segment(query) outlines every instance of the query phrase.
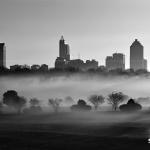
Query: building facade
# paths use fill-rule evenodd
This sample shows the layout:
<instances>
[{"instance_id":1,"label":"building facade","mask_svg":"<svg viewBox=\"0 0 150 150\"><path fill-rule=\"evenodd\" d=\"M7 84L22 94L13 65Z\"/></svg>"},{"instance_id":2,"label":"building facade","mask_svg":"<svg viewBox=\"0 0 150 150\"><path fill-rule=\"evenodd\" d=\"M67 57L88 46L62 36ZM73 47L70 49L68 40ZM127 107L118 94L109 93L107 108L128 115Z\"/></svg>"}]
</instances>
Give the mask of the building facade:
<instances>
[{"instance_id":1,"label":"building facade","mask_svg":"<svg viewBox=\"0 0 150 150\"><path fill-rule=\"evenodd\" d=\"M68 44L65 44L65 39L64 41L63 35L59 41L59 57L56 58L55 63L55 68L58 69L74 68L75 69L83 70L83 71L91 69L97 69L98 67L98 63L97 61L93 59L94 60L87 60L85 63L83 60L79 59L74 59L70 60L70 48Z\"/></svg>"},{"instance_id":2,"label":"building facade","mask_svg":"<svg viewBox=\"0 0 150 150\"><path fill-rule=\"evenodd\" d=\"M111 56L107 56L106 59L106 68L109 70L113 70L114 66L113 68L113 57Z\"/></svg>"},{"instance_id":3,"label":"building facade","mask_svg":"<svg viewBox=\"0 0 150 150\"><path fill-rule=\"evenodd\" d=\"M114 63L113 61L114 67L116 69L120 69L125 70L125 55L121 53L114 53L113 55L113 59Z\"/></svg>"},{"instance_id":4,"label":"building facade","mask_svg":"<svg viewBox=\"0 0 150 150\"><path fill-rule=\"evenodd\" d=\"M144 48L142 44L136 39L135 40L130 47L130 69L133 69L134 71L142 69L147 70L147 61L148 60L144 59Z\"/></svg>"},{"instance_id":5,"label":"building facade","mask_svg":"<svg viewBox=\"0 0 150 150\"><path fill-rule=\"evenodd\" d=\"M6 48L5 43L0 43L0 67L6 67Z\"/></svg>"},{"instance_id":6,"label":"building facade","mask_svg":"<svg viewBox=\"0 0 150 150\"><path fill-rule=\"evenodd\" d=\"M65 41L62 35L61 38L59 42L59 57L67 60L70 60L70 49L68 44L65 44Z\"/></svg>"},{"instance_id":7,"label":"building facade","mask_svg":"<svg viewBox=\"0 0 150 150\"><path fill-rule=\"evenodd\" d=\"M113 56L107 56L106 59L106 66L107 70L112 70L119 69L124 70L125 68L125 55L121 53L114 53Z\"/></svg>"}]
</instances>

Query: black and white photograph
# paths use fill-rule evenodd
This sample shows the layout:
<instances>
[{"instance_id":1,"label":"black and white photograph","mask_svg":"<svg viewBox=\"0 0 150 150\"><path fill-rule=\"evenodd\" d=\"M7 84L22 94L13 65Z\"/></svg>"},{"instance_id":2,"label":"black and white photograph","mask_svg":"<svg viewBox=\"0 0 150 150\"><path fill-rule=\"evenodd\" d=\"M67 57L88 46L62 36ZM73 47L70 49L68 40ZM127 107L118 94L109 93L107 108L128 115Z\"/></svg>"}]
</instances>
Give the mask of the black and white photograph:
<instances>
[{"instance_id":1,"label":"black and white photograph","mask_svg":"<svg viewBox=\"0 0 150 150\"><path fill-rule=\"evenodd\" d=\"M150 0L0 0L0 150L88 150L150 150Z\"/></svg>"}]
</instances>

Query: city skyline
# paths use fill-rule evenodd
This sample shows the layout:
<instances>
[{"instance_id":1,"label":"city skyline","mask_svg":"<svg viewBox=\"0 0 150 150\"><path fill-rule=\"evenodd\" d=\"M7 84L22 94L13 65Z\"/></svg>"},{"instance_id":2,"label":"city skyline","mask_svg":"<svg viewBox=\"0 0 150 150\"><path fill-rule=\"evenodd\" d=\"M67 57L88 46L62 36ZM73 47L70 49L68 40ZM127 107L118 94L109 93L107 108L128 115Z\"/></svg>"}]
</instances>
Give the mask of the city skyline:
<instances>
[{"instance_id":1,"label":"city skyline","mask_svg":"<svg viewBox=\"0 0 150 150\"><path fill-rule=\"evenodd\" d=\"M149 7L150 2L146 0L134 1L136 0L128 1L116 0L112 1L104 0L96 0L92 1L86 0L75 1L71 0L66 0L62 1L58 0L22 0L21 2L18 0L8 0L0 2L0 17L1 21L0 28L0 42L5 42L7 47L7 66L18 64L47 64L53 68L55 60L58 55L58 41L61 35L63 34L70 46L72 59L78 58L78 54L84 61L91 58L96 59L100 65L104 65L106 56L108 56L116 51L125 54L126 58L126 69L129 68L129 60L130 46L135 37L141 41L145 48L144 58L150 61L150 51L149 53L150 46L149 42L150 36L149 24L150 24L148 15L150 11ZM148 62L148 68L150 71L150 65Z\"/></svg>"},{"instance_id":2,"label":"city skyline","mask_svg":"<svg viewBox=\"0 0 150 150\"><path fill-rule=\"evenodd\" d=\"M98 61L92 58L89 59L85 61L79 58L71 59L70 56L70 48L69 44L66 44L65 40L63 35L62 35L59 41L59 55L55 60L54 67L50 67L50 68L63 69L70 67L72 67L78 69L85 70L85 71L89 69L96 69L99 67L103 67L103 66L108 70L120 69L122 70L129 69L133 69L134 71L142 69L147 70L148 70L147 65L147 59L144 58L144 47L138 39L135 39L131 45L130 48L130 67L128 68L126 68L125 63L125 55L122 53L120 53L116 52L111 55L113 56L106 56L105 63L105 65L102 65L98 64ZM2 67L7 67L6 64L6 48L5 43L0 43L0 60L1 64L0 65ZM14 64L8 67L13 70L17 67L21 66L27 68L33 68L33 70L36 70L40 68L40 65L35 63L31 65L27 64L19 65L21 64ZM47 64L41 64L42 70L44 69L48 70L49 65Z\"/></svg>"}]
</instances>

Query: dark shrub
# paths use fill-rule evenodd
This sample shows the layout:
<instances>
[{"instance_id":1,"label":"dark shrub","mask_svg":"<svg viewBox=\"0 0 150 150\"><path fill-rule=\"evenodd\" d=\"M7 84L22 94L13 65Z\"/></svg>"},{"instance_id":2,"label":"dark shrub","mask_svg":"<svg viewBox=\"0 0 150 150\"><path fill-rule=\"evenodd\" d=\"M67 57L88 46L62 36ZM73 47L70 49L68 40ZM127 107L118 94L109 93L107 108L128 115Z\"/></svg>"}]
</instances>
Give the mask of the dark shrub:
<instances>
[{"instance_id":1,"label":"dark shrub","mask_svg":"<svg viewBox=\"0 0 150 150\"><path fill-rule=\"evenodd\" d=\"M93 108L89 105L87 105L85 101L80 99L80 101L79 99L76 105L72 105L71 108L72 111L89 111Z\"/></svg>"},{"instance_id":2,"label":"dark shrub","mask_svg":"<svg viewBox=\"0 0 150 150\"><path fill-rule=\"evenodd\" d=\"M134 101L135 100L131 99L127 102L127 104L120 105L119 109L122 111L127 112L133 112L138 111L142 109L142 106Z\"/></svg>"}]
</instances>

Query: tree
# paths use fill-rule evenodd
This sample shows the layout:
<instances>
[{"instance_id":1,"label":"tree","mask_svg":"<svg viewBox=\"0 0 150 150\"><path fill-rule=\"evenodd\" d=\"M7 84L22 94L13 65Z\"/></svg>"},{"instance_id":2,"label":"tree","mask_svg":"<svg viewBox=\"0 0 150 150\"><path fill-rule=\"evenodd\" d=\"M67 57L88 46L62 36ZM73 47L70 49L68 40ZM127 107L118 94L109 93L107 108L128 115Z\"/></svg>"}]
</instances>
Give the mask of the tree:
<instances>
[{"instance_id":1,"label":"tree","mask_svg":"<svg viewBox=\"0 0 150 150\"><path fill-rule=\"evenodd\" d=\"M80 99L79 99L76 105L72 105L71 108L72 111L90 111L91 110L91 106L86 104L86 102L84 100Z\"/></svg>"},{"instance_id":2,"label":"tree","mask_svg":"<svg viewBox=\"0 0 150 150\"><path fill-rule=\"evenodd\" d=\"M121 92L112 92L112 93L108 95L108 99L107 99L109 104L113 105L112 106L112 109L116 111L120 103L124 101L126 99L126 95L125 95Z\"/></svg>"},{"instance_id":3,"label":"tree","mask_svg":"<svg viewBox=\"0 0 150 150\"><path fill-rule=\"evenodd\" d=\"M48 104L53 107L55 113L56 112L57 113L61 103L62 103L63 100L58 98L52 99L54 98L52 98L48 100Z\"/></svg>"},{"instance_id":4,"label":"tree","mask_svg":"<svg viewBox=\"0 0 150 150\"><path fill-rule=\"evenodd\" d=\"M29 104L30 102L30 106L31 107L24 109L24 113L29 114L38 114L42 112L42 109L40 105L39 107L40 100L39 100L36 98L32 98L31 100L30 98Z\"/></svg>"},{"instance_id":5,"label":"tree","mask_svg":"<svg viewBox=\"0 0 150 150\"><path fill-rule=\"evenodd\" d=\"M134 101L136 100L130 99L127 103L127 104L120 105L119 109L122 111L127 112L133 112L138 111L142 109L142 106L139 104Z\"/></svg>"},{"instance_id":6,"label":"tree","mask_svg":"<svg viewBox=\"0 0 150 150\"><path fill-rule=\"evenodd\" d=\"M31 98L29 102L31 106L38 106L40 102L41 101L36 98L32 98L32 100Z\"/></svg>"},{"instance_id":7,"label":"tree","mask_svg":"<svg viewBox=\"0 0 150 150\"><path fill-rule=\"evenodd\" d=\"M18 112L20 115L21 111L21 110L26 103L27 99L26 101L26 98L18 96L17 92L13 90L10 90L6 92L3 94L3 103L9 106L10 107L11 107L15 108Z\"/></svg>"},{"instance_id":8,"label":"tree","mask_svg":"<svg viewBox=\"0 0 150 150\"><path fill-rule=\"evenodd\" d=\"M0 102L0 112L1 114L3 112L2 108L3 110L3 104L4 103Z\"/></svg>"},{"instance_id":9,"label":"tree","mask_svg":"<svg viewBox=\"0 0 150 150\"><path fill-rule=\"evenodd\" d=\"M103 103L104 103L104 99L106 99L101 95L91 95L88 100L94 105L95 110L97 110L99 105Z\"/></svg>"}]
</instances>

